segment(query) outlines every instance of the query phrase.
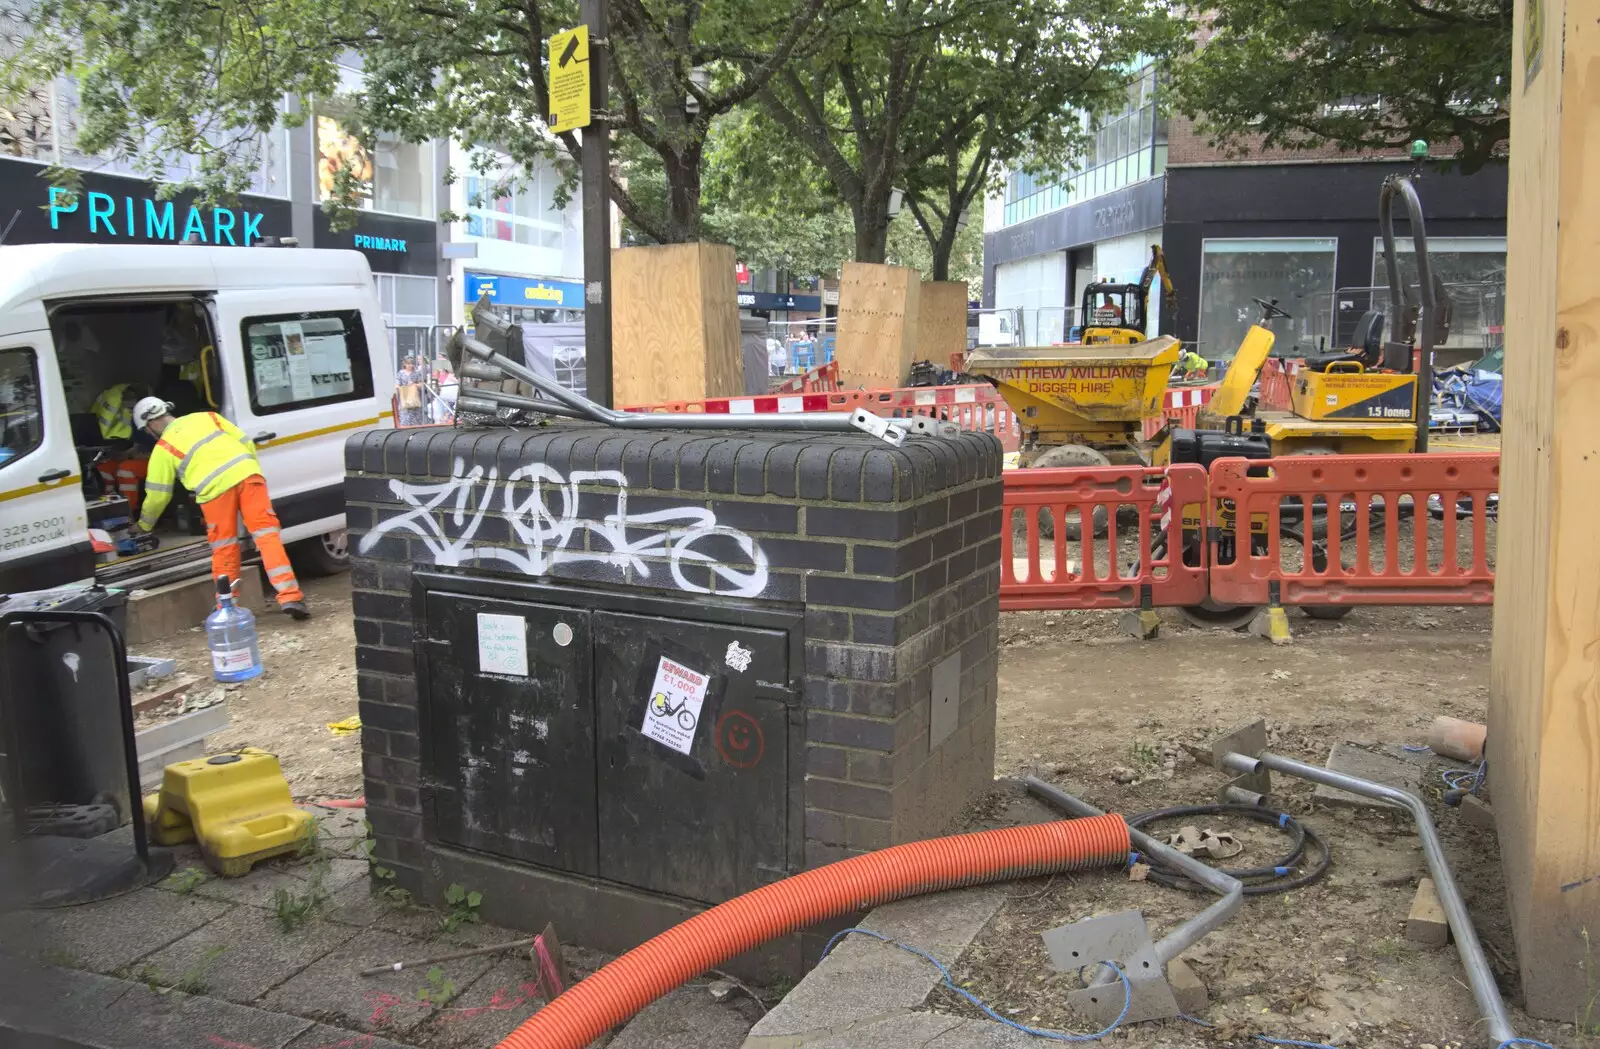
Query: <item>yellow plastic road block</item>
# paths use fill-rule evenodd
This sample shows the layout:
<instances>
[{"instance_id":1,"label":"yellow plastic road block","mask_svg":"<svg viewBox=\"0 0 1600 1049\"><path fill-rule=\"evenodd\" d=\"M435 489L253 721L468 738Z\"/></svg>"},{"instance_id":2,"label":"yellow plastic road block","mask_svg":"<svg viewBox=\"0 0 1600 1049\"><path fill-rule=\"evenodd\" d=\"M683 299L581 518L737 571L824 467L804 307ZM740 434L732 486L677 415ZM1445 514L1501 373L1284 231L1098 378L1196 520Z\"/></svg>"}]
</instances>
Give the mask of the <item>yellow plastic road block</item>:
<instances>
[{"instance_id":1,"label":"yellow plastic road block","mask_svg":"<svg viewBox=\"0 0 1600 1049\"><path fill-rule=\"evenodd\" d=\"M277 756L255 748L245 748L240 751L171 764L165 768L160 792L144 798L144 813L153 841L166 846L190 840L197 840L208 863L225 878L245 875L257 861L298 850L314 830L314 816L295 807Z\"/></svg>"}]
</instances>

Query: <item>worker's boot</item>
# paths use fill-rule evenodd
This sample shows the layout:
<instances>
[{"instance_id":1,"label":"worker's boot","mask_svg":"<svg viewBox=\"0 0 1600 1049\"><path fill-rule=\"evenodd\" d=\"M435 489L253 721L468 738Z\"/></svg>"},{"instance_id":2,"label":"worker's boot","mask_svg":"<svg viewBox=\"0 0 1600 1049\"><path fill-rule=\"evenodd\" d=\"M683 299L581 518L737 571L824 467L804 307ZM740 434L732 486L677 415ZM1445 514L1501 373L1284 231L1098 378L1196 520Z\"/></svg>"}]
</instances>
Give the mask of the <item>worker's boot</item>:
<instances>
[{"instance_id":1,"label":"worker's boot","mask_svg":"<svg viewBox=\"0 0 1600 1049\"><path fill-rule=\"evenodd\" d=\"M280 606L281 610L295 620L300 621L308 619L312 614L302 601L292 601L284 603Z\"/></svg>"}]
</instances>

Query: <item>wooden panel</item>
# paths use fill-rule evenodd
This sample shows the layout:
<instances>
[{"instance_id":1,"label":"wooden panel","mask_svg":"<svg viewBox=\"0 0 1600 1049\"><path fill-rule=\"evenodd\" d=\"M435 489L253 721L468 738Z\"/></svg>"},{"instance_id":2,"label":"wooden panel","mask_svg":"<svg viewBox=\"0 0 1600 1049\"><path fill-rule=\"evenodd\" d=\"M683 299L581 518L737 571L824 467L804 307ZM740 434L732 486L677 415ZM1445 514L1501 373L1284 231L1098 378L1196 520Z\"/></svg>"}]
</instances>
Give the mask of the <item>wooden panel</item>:
<instances>
[{"instance_id":1,"label":"wooden panel","mask_svg":"<svg viewBox=\"0 0 1600 1049\"><path fill-rule=\"evenodd\" d=\"M732 248L724 245L682 244L615 249L612 262L613 396L615 404L637 404L738 395L743 390Z\"/></svg>"},{"instance_id":2,"label":"wooden panel","mask_svg":"<svg viewBox=\"0 0 1600 1049\"><path fill-rule=\"evenodd\" d=\"M929 360L938 368L948 368L952 355L966 353L969 286L964 282L927 282L922 283L919 292L916 360Z\"/></svg>"},{"instance_id":3,"label":"wooden panel","mask_svg":"<svg viewBox=\"0 0 1600 1049\"><path fill-rule=\"evenodd\" d=\"M1491 788L1528 1012L1561 1021L1584 1015L1588 992L1585 970L1594 963L1583 930L1600 930L1600 546L1594 541L1600 508L1600 342L1600 287L1593 277L1593 261L1600 250L1600 196L1583 185L1600 167L1600 32L1588 3L1575 4L1569 21L1564 0L1517 0L1514 27L1506 344L1506 396L1488 748Z\"/></svg>"},{"instance_id":4,"label":"wooden panel","mask_svg":"<svg viewBox=\"0 0 1600 1049\"><path fill-rule=\"evenodd\" d=\"M706 350L705 397L739 396L745 393L745 387L735 269L736 261L734 249L728 245L700 244L701 297Z\"/></svg>"},{"instance_id":5,"label":"wooden panel","mask_svg":"<svg viewBox=\"0 0 1600 1049\"><path fill-rule=\"evenodd\" d=\"M835 359L839 362L842 383L852 387L879 388L904 386L916 354L920 280L917 272L905 267L849 262L844 264L841 282Z\"/></svg>"}]
</instances>

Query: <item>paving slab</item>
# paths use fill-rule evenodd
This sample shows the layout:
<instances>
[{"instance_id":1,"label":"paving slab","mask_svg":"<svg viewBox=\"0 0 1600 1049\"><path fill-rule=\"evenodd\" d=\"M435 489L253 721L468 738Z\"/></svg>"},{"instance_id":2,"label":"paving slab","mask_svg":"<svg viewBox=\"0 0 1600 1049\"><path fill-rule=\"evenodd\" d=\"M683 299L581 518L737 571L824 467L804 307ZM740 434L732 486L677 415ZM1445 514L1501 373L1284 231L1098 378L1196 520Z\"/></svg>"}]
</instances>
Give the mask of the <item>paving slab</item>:
<instances>
[{"instance_id":1,"label":"paving slab","mask_svg":"<svg viewBox=\"0 0 1600 1049\"><path fill-rule=\"evenodd\" d=\"M787 1049L882 1018L921 1008L941 978L935 968L922 959L865 936L848 936L753 1028L745 1044L753 1049ZM923 949L946 965L953 963L1000 908L1004 897L999 887L988 886L922 896L879 907L861 925L894 940Z\"/></svg>"},{"instance_id":2,"label":"paving slab","mask_svg":"<svg viewBox=\"0 0 1600 1049\"><path fill-rule=\"evenodd\" d=\"M355 1033L346 1029L320 1024L316 1024L284 1045L281 1049L419 1049L410 1043L403 1043L369 1034Z\"/></svg>"},{"instance_id":3,"label":"paving slab","mask_svg":"<svg viewBox=\"0 0 1600 1049\"><path fill-rule=\"evenodd\" d=\"M370 977L359 977L359 970L396 961L422 958L441 951L439 945L375 929L365 929L266 994L258 1004L264 1007L404 1040L407 1031L428 1019L436 1007L418 998L418 991L427 985L426 968ZM443 976L455 984L458 994L494 965L494 959L482 956L438 964Z\"/></svg>"},{"instance_id":4,"label":"paving slab","mask_svg":"<svg viewBox=\"0 0 1600 1049\"><path fill-rule=\"evenodd\" d=\"M341 840L364 839L367 835L365 810L309 804L304 807L318 818L318 825L324 837Z\"/></svg>"},{"instance_id":5,"label":"paving slab","mask_svg":"<svg viewBox=\"0 0 1600 1049\"><path fill-rule=\"evenodd\" d=\"M398 902L382 895L368 879L358 878L331 893L322 911L329 920L362 928L372 928L430 941L435 944L436 950L428 953L438 953L447 945L474 947L509 941L526 934L492 925L462 921L453 930L442 927L445 909Z\"/></svg>"},{"instance_id":6,"label":"paving slab","mask_svg":"<svg viewBox=\"0 0 1600 1049\"><path fill-rule=\"evenodd\" d=\"M527 952L503 956L444 1009L439 1011L408 1031L407 1038L426 1049L479 1049L496 1044L546 1004L537 982L535 970Z\"/></svg>"},{"instance_id":7,"label":"paving slab","mask_svg":"<svg viewBox=\"0 0 1600 1049\"><path fill-rule=\"evenodd\" d=\"M194 980L206 994L241 1003L252 1003L359 933L358 929L313 918L306 925L285 933L272 912L240 906L143 960L140 966L160 971L159 983Z\"/></svg>"},{"instance_id":8,"label":"paving slab","mask_svg":"<svg viewBox=\"0 0 1600 1049\"><path fill-rule=\"evenodd\" d=\"M0 1026L20 1030L48 1032L93 1026L98 1023L97 1016L136 986L128 981L10 958L0 961L0 984L8 992L0 995Z\"/></svg>"},{"instance_id":9,"label":"paving slab","mask_svg":"<svg viewBox=\"0 0 1600 1049\"><path fill-rule=\"evenodd\" d=\"M1325 766L1330 770L1400 788L1420 794L1422 769L1414 763L1366 750L1348 742L1334 744ZM1396 807L1387 802L1365 797L1324 785L1317 785L1314 792L1314 800L1319 803L1352 808L1391 809Z\"/></svg>"},{"instance_id":10,"label":"paving slab","mask_svg":"<svg viewBox=\"0 0 1600 1049\"><path fill-rule=\"evenodd\" d=\"M273 896L279 888L296 893L305 893L308 888L307 876L309 869L307 864L292 860L281 860L256 865L248 874L235 878L223 877L206 867L206 878L190 891L194 896L265 909L273 908Z\"/></svg>"},{"instance_id":11,"label":"paving slab","mask_svg":"<svg viewBox=\"0 0 1600 1049\"><path fill-rule=\"evenodd\" d=\"M76 907L19 912L0 917L0 938L38 959L61 966L115 974L230 910L226 903L147 888L117 897Z\"/></svg>"},{"instance_id":12,"label":"paving slab","mask_svg":"<svg viewBox=\"0 0 1600 1049\"><path fill-rule=\"evenodd\" d=\"M741 998L720 1004L713 1000L705 983L694 983L679 988L643 1009L608 1045L606 1049L740 1049L752 1025L752 1015L757 1009L747 999Z\"/></svg>"}]
</instances>

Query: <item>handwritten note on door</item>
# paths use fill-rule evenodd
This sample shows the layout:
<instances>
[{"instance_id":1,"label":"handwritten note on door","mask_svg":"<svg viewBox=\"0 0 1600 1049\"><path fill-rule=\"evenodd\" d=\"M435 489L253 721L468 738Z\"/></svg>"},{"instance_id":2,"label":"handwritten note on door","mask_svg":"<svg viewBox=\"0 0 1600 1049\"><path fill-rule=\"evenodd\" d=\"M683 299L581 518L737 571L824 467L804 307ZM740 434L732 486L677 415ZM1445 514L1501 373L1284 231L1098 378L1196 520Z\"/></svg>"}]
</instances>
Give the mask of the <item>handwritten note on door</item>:
<instances>
[{"instance_id":1,"label":"handwritten note on door","mask_svg":"<svg viewBox=\"0 0 1600 1049\"><path fill-rule=\"evenodd\" d=\"M525 677L529 674L526 638L526 621L522 616L488 613L477 613L477 625L479 672Z\"/></svg>"}]
</instances>

